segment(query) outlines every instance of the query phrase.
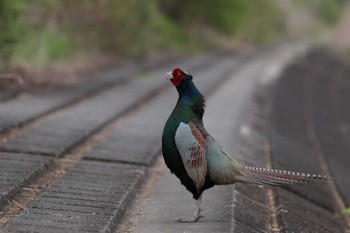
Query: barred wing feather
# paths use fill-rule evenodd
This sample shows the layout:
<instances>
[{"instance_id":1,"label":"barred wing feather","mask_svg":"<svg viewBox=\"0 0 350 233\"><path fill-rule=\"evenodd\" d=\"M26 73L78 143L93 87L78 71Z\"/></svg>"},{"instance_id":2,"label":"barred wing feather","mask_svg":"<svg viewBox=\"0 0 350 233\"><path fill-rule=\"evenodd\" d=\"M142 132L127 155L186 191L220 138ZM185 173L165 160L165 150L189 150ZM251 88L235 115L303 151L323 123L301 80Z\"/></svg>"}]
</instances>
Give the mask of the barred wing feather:
<instances>
[{"instance_id":1,"label":"barred wing feather","mask_svg":"<svg viewBox=\"0 0 350 233\"><path fill-rule=\"evenodd\" d=\"M205 142L205 138L198 128L191 122L188 124L181 122L176 132L175 137L175 142L178 150L180 154L185 168L188 175L194 182L197 189L198 190L203 186L207 172L206 146Z\"/></svg>"}]
</instances>

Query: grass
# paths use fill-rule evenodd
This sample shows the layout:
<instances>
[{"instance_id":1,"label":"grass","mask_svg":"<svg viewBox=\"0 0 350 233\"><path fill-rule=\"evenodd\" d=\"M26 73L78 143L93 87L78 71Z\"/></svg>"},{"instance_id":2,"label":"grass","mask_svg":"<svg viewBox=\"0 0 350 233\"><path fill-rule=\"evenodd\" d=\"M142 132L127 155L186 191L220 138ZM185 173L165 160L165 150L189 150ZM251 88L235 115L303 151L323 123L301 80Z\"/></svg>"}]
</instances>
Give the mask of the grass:
<instances>
[{"instance_id":1,"label":"grass","mask_svg":"<svg viewBox=\"0 0 350 233\"><path fill-rule=\"evenodd\" d=\"M18 66L26 68L37 67L45 67L65 59L75 57L80 58L82 53L87 58L97 53L102 53L130 57L141 57L163 51L176 51L181 50L196 51L220 46L220 41L216 38L226 38L225 41L243 41L247 43L266 43L283 37L287 32L285 21L287 12L283 11L279 4L278 0L261 0L257 1L235 0L220 0L216 1L208 0L132 0L128 1L116 0L103 1L87 0L66 1L62 0L34 0L30 1L20 0L1 0L0 5L0 69L6 66ZM338 17L340 13L340 0L299 0L298 3L310 8L323 20L328 23L333 23Z\"/></svg>"},{"instance_id":2,"label":"grass","mask_svg":"<svg viewBox=\"0 0 350 233\"><path fill-rule=\"evenodd\" d=\"M72 48L72 42L68 35L62 33L54 26L49 26L43 29L34 30L27 34L25 41L21 41L15 46L15 50L12 55L12 62L15 64L25 68L29 68L32 66L46 66L50 62L54 62L65 58L71 55L73 51Z\"/></svg>"},{"instance_id":3,"label":"grass","mask_svg":"<svg viewBox=\"0 0 350 233\"><path fill-rule=\"evenodd\" d=\"M350 217L350 207L345 209L342 211L342 213L343 215L349 217Z\"/></svg>"}]
</instances>

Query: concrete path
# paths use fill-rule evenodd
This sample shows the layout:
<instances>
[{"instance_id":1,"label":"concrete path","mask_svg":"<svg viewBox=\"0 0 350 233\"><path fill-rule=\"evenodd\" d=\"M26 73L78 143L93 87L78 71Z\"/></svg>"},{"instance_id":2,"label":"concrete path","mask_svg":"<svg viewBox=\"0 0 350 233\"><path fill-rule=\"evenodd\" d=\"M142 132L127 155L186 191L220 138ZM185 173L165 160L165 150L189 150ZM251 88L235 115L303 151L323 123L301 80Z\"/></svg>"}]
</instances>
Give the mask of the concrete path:
<instances>
[{"instance_id":1,"label":"concrete path","mask_svg":"<svg viewBox=\"0 0 350 233\"><path fill-rule=\"evenodd\" d=\"M90 81L96 81L96 85L90 84L86 95L85 85L75 87L56 93L44 93L40 95L24 94L1 104L3 131L2 143L0 147L0 168L2 176L0 181L1 195L1 226L5 232L29 231L50 232L97 232L110 231L114 227L141 181L148 165L150 165L160 150L160 139L162 125L171 109L164 106L164 100L170 100L166 91L172 87L163 77L164 73L177 65L185 69L205 73L202 86L206 93L217 87L238 64L240 56L229 54L219 53L215 54L173 59L149 66L145 69L138 68L131 72L132 76L128 78L129 72L115 70L115 79L112 72L96 77L92 77ZM32 113L20 117L21 111ZM218 79L211 79L215 75ZM80 95L75 93L80 90ZM30 109L29 104L34 105ZM102 87L99 83L104 83Z\"/></svg>"},{"instance_id":2,"label":"concrete path","mask_svg":"<svg viewBox=\"0 0 350 233\"><path fill-rule=\"evenodd\" d=\"M349 161L346 155L350 150L347 145L348 135L349 114L346 101L350 85L346 77L349 72L345 63L329 51L317 50L289 65L307 46L303 41L267 48L245 56L234 53L217 53L192 56L178 56L110 70L90 75L85 82L78 85L45 93L6 94L7 98L0 99L0 232L285 232L344 232L350 220L339 213L349 204L349 184L345 178ZM195 204L191 196L165 166L161 158L160 140L163 126L177 99L177 93L170 83L163 79L163 74L175 67L181 67L193 74L195 83L207 98L207 108L204 121L208 130L224 148L243 163L256 166L272 167L331 175L336 178L336 182L302 186L294 186L284 189L238 184L234 186L215 187L205 192L203 198L204 217L200 222L192 224L181 224L174 222L179 218L191 217ZM339 71L334 75L324 75L334 67Z\"/></svg>"},{"instance_id":3,"label":"concrete path","mask_svg":"<svg viewBox=\"0 0 350 233\"><path fill-rule=\"evenodd\" d=\"M191 218L195 207L195 203L190 194L168 170L162 163L159 172L160 179L151 191L147 200L139 201L139 205L134 206L133 211L141 215L136 221L130 223L130 217L123 224L129 228L123 228L116 232L126 231L143 233L158 232L240 232L267 231L273 231L271 220L268 215L272 215L270 211L249 210L249 205L241 205L249 200L242 201L243 195L236 196L235 186L218 186L205 192L203 196L203 213L205 217L196 223L188 224L175 222L180 218ZM277 77L290 60L290 56L297 52L284 48L283 52L279 50L264 54L264 59L257 57L249 60L234 72L229 80L222 85L213 95L208 98L206 114L204 120L207 129L225 149L236 158L249 164L246 158L239 158L240 143L240 133L245 134L248 128L242 123L251 101L260 85L267 86ZM243 218L240 222L236 222L237 213L256 211L252 218ZM249 222L260 221L260 224L254 225ZM257 165L257 161L253 161L252 164ZM257 208L253 204L250 208ZM235 215L235 208L239 209ZM235 203L241 199L240 204ZM242 193L247 192L243 189ZM263 162L260 166L264 166Z\"/></svg>"}]
</instances>

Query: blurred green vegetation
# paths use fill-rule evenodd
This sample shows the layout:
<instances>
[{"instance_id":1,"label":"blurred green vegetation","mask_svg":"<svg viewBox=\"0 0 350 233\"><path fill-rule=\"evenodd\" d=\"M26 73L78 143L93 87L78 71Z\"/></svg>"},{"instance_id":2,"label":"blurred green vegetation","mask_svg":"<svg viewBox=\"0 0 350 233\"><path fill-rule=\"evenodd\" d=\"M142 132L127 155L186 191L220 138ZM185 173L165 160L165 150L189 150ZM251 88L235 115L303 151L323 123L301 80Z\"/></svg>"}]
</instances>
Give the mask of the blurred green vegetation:
<instances>
[{"instance_id":1,"label":"blurred green vegetation","mask_svg":"<svg viewBox=\"0 0 350 233\"><path fill-rule=\"evenodd\" d=\"M342 214L346 216L350 216L350 207L345 209L342 211Z\"/></svg>"},{"instance_id":2,"label":"blurred green vegetation","mask_svg":"<svg viewBox=\"0 0 350 233\"><path fill-rule=\"evenodd\" d=\"M183 0L166 0L161 2L161 6L165 13L171 17L174 21L183 26L187 25L187 33L200 34L203 28L210 30L215 33L222 34L233 37L239 40L245 40L249 42L262 42L268 40L274 35L279 35L283 33L283 11L276 2L276 0L261 0L257 1L235 0L221 0L217 1L207 0L193 0L189 1Z\"/></svg>"},{"instance_id":3,"label":"blurred green vegetation","mask_svg":"<svg viewBox=\"0 0 350 233\"><path fill-rule=\"evenodd\" d=\"M7 61L9 60L11 56L14 51L14 48L20 40L20 36L23 29L24 25L19 16L22 11L23 13L24 5L24 1L19 0L19 1L14 2L10 0L4 0L0 2L0 32L1 30L0 37L0 51L1 59Z\"/></svg>"},{"instance_id":4,"label":"blurred green vegetation","mask_svg":"<svg viewBox=\"0 0 350 233\"><path fill-rule=\"evenodd\" d=\"M347 1L343 0L297 0L296 2L301 5L305 7L310 8L314 14L315 14L326 23L329 24L335 23L338 19L340 15L342 9L342 5Z\"/></svg>"},{"instance_id":5,"label":"blurred green vegetation","mask_svg":"<svg viewBox=\"0 0 350 233\"><path fill-rule=\"evenodd\" d=\"M257 1L237 0L132 0L127 1L119 0L77 0L73 1L65 0L0 0L0 66L8 65L26 67L34 66L38 67L47 65L53 62L72 57L86 58L92 56L97 52L107 54L137 57L160 51L189 50L193 51L220 46L221 40L228 41L250 43L266 43L282 37L288 33L286 18L288 9L281 7L279 0L261 0ZM342 0L298 0L297 3L310 9L320 21L327 24L335 22L340 14Z\"/></svg>"}]
</instances>

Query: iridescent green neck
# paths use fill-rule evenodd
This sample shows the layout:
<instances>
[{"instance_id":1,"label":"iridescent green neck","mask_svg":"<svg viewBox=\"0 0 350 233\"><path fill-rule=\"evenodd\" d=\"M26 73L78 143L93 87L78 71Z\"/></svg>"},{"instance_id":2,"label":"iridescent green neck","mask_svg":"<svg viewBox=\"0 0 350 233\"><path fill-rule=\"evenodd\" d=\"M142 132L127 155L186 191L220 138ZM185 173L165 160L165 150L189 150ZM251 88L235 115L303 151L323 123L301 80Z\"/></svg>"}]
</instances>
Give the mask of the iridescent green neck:
<instances>
[{"instance_id":1,"label":"iridescent green neck","mask_svg":"<svg viewBox=\"0 0 350 233\"><path fill-rule=\"evenodd\" d=\"M205 104L205 100L203 96L191 80L183 80L179 86L178 85L177 90L179 94L179 98L178 102L183 103L190 106L190 108L194 111L197 116L198 114L201 118L202 117L204 113Z\"/></svg>"},{"instance_id":2,"label":"iridescent green neck","mask_svg":"<svg viewBox=\"0 0 350 233\"><path fill-rule=\"evenodd\" d=\"M203 96L199 91L191 80L183 80L179 86L178 85L177 90L179 94L179 100L182 102L187 103L191 103L195 102L198 98L202 98Z\"/></svg>"}]
</instances>

